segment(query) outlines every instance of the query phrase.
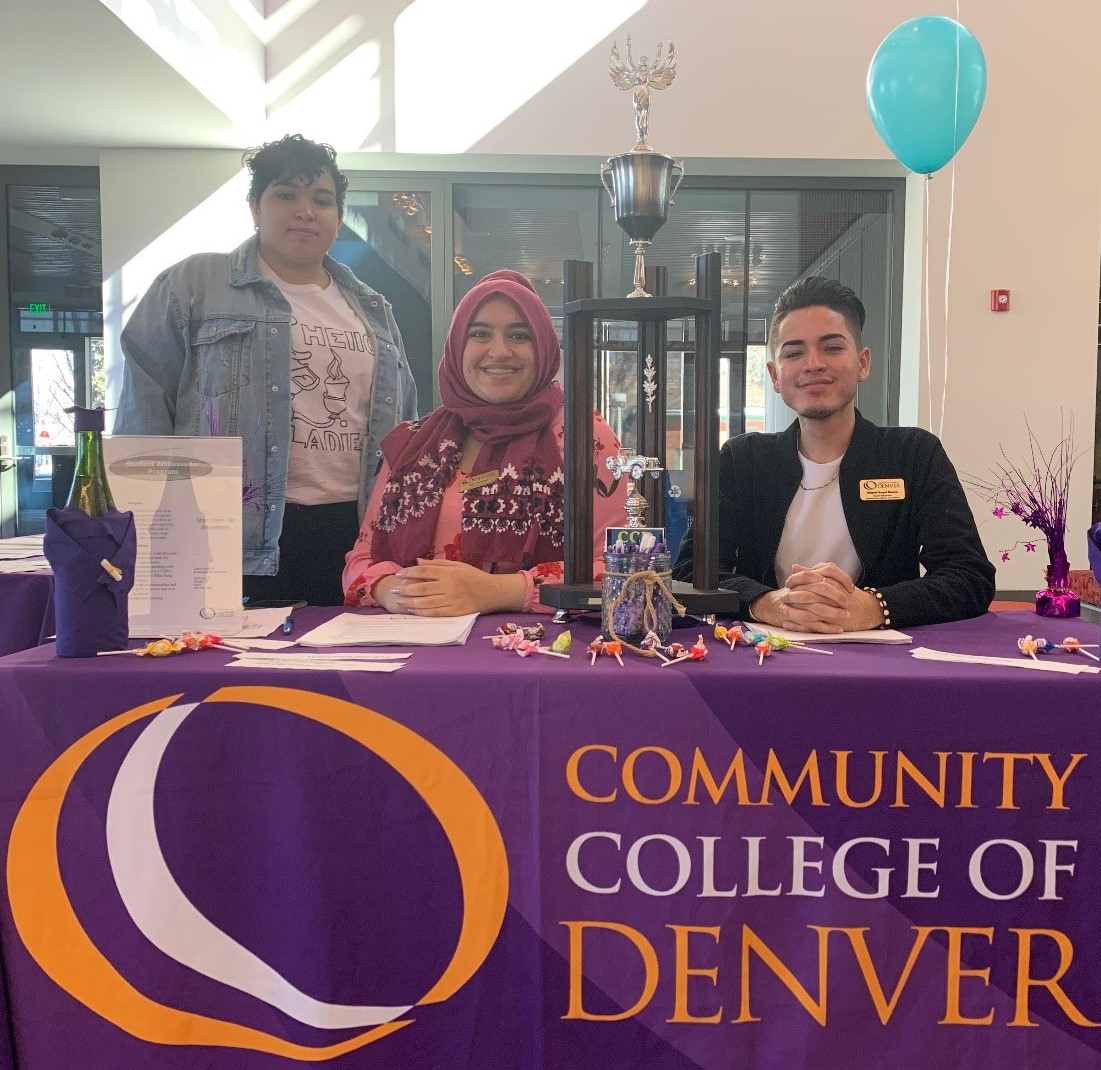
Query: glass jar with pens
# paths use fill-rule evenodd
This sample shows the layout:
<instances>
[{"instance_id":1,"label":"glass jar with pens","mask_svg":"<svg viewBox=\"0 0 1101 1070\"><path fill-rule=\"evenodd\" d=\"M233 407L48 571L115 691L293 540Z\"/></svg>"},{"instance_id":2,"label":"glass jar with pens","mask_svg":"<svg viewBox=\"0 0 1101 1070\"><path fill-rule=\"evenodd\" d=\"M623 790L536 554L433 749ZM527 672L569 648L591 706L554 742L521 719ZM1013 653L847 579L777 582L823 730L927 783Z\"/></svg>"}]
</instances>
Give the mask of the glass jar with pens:
<instances>
[{"instance_id":1,"label":"glass jar with pens","mask_svg":"<svg viewBox=\"0 0 1101 1070\"><path fill-rule=\"evenodd\" d=\"M668 639L672 625L672 604L668 585L670 574L670 554L665 545L648 531L637 541L618 540L604 554L602 625L603 634L637 645L652 631L663 643Z\"/></svg>"}]
</instances>

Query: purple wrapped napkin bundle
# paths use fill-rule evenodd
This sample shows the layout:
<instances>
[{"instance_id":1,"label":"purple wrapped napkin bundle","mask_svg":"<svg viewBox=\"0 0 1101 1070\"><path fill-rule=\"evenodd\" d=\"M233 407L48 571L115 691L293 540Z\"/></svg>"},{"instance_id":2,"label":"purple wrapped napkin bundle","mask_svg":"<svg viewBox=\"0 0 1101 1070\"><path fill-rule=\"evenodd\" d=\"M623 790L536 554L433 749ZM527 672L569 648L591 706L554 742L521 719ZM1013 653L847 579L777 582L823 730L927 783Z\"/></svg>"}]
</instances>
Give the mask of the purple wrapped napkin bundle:
<instances>
[{"instance_id":1,"label":"purple wrapped napkin bundle","mask_svg":"<svg viewBox=\"0 0 1101 1070\"><path fill-rule=\"evenodd\" d=\"M125 649L128 643L128 594L133 585L136 556L136 534L132 513L109 510L105 515L92 517L74 506L47 510L43 551L54 572L54 587L57 655L61 657L88 657L104 651Z\"/></svg>"}]
</instances>

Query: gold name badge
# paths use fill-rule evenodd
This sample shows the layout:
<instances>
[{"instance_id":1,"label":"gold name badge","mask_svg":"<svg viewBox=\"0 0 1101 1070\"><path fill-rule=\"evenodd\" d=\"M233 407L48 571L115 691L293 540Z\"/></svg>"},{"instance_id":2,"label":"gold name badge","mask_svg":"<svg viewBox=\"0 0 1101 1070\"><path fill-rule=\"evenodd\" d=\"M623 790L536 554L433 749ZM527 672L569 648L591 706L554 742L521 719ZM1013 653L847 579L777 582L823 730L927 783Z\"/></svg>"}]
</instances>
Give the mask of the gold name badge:
<instances>
[{"instance_id":1,"label":"gold name badge","mask_svg":"<svg viewBox=\"0 0 1101 1070\"><path fill-rule=\"evenodd\" d=\"M890 479L865 479L860 481L860 498L864 501L881 501L904 500L906 496L904 479L900 478Z\"/></svg>"},{"instance_id":2,"label":"gold name badge","mask_svg":"<svg viewBox=\"0 0 1101 1070\"><path fill-rule=\"evenodd\" d=\"M474 476L470 476L462 480L458 485L458 492L465 493L493 483L499 479L499 470L491 470Z\"/></svg>"}]
</instances>

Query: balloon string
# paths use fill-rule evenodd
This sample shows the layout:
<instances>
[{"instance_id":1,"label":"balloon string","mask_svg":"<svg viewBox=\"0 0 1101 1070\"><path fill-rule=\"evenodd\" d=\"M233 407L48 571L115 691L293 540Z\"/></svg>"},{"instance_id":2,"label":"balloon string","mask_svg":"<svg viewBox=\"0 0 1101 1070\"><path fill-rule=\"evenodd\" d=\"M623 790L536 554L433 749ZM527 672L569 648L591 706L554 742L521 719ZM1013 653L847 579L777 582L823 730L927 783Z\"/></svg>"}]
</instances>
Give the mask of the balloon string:
<instances>
[{"instance_id":1,"label":"balloon string","mask_svg":"<svg viewBox=\"0 0 1101 1070\"><path fill-rule=\"evenodd\" d=\"M950 199L946 251L946 260L944 290L944 348L942 394L940 422L938 436L943 438L945 421L947 388L949 369L949 306L950 276L952 252L956 170L954 159L951 165Z\"/></svg>"},{"instance_id":2,"label":"balloon string","mask_svg":"<svg viewBox=\"0 0 1101 1070\"><path fill-rule=\"evenodd\" d=\"M951 182L946 254L946 260L944 290L944 348L941 410L938 436L943 438L946 413L946 405L949 368L949 296L955 196L955 183L956 173L954 157L951 166ZM960 0L956 0L955 54L955 72L953 126L953 145L957 145L960 87L960 46L962 26L960 19Z\"/></svg>"},{"instance_id":3,"label":"balloon string","mask_svg":"<svg viewBox=\"0 0 1101 1070\"><path fill-rule=\"evenodd\" d=\"M931 432L933 428L932 401L931 352L930 326L931 328L929 285L929 239L930 189L931 175L926 174L923 189L924 199L922 256L925 340L925 360L928 416L927 427Z\"/></svg>"}]
</instances>

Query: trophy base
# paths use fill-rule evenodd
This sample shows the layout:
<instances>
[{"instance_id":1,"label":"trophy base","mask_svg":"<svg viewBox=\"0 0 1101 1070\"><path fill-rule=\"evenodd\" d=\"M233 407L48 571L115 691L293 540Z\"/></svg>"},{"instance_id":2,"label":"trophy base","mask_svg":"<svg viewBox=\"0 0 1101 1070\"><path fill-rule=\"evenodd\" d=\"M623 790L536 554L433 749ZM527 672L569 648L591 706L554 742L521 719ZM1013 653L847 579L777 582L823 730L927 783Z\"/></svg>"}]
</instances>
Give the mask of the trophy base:
<instances>
[{"instance_id":1,"label":"trophy base","mask_svg":"<svg viewBox=\"0 0 1101 1070\"><path fill-rule=\"evenodd\" d=\"M560 623L566 621L570 612L599 612L602 606L602 587L595 584L544 584L539 591L540 603L556 608L555 620ZM685 607L686 614L701 617L711 616L735 617L741 600L734 592L722 589L698 589L683 581L673 581L671 586L674 597Z\"/></svg>"}]
</instances>

